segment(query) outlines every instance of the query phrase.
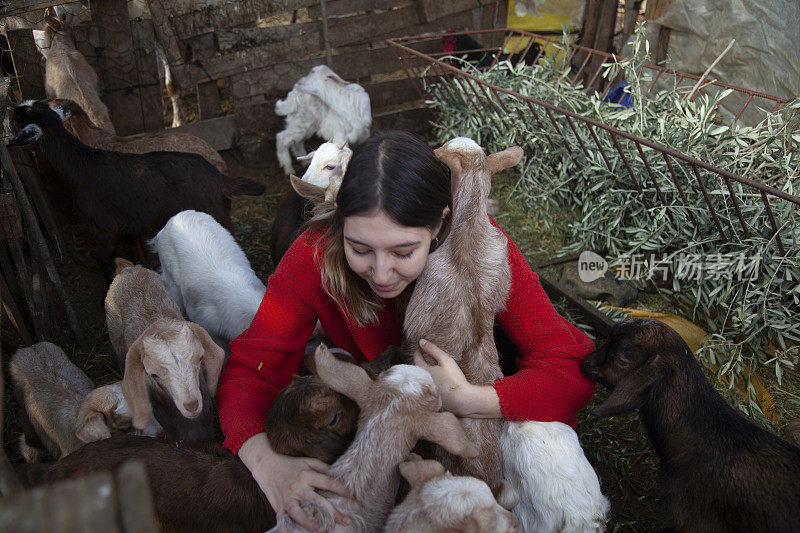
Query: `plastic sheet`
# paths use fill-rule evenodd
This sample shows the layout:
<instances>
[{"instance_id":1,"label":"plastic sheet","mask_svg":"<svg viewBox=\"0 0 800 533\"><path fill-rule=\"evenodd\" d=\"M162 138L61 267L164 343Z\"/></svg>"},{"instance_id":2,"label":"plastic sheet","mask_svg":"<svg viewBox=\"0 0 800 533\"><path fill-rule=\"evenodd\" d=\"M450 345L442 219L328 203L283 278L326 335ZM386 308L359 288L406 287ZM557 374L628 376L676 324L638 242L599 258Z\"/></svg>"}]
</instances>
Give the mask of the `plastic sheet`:
<instances>
[{"instance_id":1,"label":"plastic sheet","mask_svg":"<svg viewBox=\"0 0 800 533\"><path fill-rule=\"evenodd\" d=\"M800 96L800 5L797 0L674 0L666 13L654 22L671 29L668 48L669 68L700 75L723 51L733 38L736 44L709 73L709 78L789 99ZM723 106L734 116L744 103L745 97L732 94L723 101ZM764 117L764 112L748 108L740 119L741 124L754 124Z\"/></svg>"}]
</instances>

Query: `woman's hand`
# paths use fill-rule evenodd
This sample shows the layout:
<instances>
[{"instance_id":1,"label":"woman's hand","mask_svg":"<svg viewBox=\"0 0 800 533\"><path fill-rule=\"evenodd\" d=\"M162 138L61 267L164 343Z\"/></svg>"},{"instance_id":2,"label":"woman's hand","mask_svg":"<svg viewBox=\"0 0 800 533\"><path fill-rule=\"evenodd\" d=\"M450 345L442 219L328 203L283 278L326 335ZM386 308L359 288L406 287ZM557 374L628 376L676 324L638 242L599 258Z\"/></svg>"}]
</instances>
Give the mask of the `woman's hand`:
<instances>
[{"instance_id":1,"label":"woman's hand","mask_svg":"<svg viewBox=\"0 0 800 533\"><path fill-rule=\"evenodd\" d=\"M438 365L428 365L422 356L420 350L414 351L414 364L428 371L436 384L439 391L444 409L462 417L477 418L502 418L498 396L493 386L481 386L470 384L455 360L446 352L434 344L421 338L420 343L420 349L436 361Z\"/></svg>"},{"instance_id":2,"label":"woman's hand","mask_svg":"<svg viewBox=\"0 0 800 533\"><path fill-rule=\"evenodd\" d=\"M271 448L264 433L260 433L245 441L239 452L240 457L251 473L276 513L277 518L286 513L299 525L310 531L315 531L320 527L300 508L300 502L304 501L316 503L334 517L335 522L345 525L350 524L350 519L337 510L328 500L314 490L323 489L348 498L352 497L346 487L338 480L327 475L329 466L318 459L290 457L275 453Z\"/></svg>"}]
</instances>

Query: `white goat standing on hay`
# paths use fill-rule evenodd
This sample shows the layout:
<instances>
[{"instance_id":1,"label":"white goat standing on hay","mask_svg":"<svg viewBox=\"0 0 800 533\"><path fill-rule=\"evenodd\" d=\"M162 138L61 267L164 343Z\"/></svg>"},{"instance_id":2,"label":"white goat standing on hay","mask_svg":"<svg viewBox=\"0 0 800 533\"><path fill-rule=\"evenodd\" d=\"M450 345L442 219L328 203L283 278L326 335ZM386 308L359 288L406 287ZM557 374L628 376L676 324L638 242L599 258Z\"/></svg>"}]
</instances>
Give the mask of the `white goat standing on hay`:
<instances>
[{"instance_id":1,"label":"white goat standing on hay","mask_svg":"<svg viewBox=\"0 0 800 533\"><path fill-rule=\"evenodd\" d=\"M371 124L371 113L369 97L364 88L355 83L348 83L325 65L318 65L296 83L285 99L277 101L275 105L276 115L285 116L286 127L276 135L276 149L279 162L286 174L292 174L293 170L290 149L295 156L304 156L306 153L303 141L316 134L337 144L347 141L351 144L358 144L369 136Z\"/></svg>"}]
</instances>

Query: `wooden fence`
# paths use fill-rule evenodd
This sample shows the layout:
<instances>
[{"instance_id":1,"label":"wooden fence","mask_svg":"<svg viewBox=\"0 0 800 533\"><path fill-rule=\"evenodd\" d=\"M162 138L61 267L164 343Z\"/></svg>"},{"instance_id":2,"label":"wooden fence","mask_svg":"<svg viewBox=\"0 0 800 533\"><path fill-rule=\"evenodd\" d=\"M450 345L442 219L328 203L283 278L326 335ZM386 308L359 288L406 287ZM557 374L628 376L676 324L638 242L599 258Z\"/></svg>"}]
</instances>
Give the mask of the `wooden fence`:
<instances>
[{"instance_id":1,"label":"wooden fence","mask_svg":"<svg viewBox=\"0 0 800 533\"><path fill-rule=\"evenodd\" d=\"M220 150L236 145L246 154L261 160L274 158L274 136L282 127L282 117L275 116L274 103L291 89L294 83L314 66L326 62L326 40L331 52L331 67L346 80L360 83L370 95L375 129L393 127L420 131L427 128L427 115L413 87L384 43L385 38L446 30L483 29L505 26L506 1L468 0L279 0L275 1L251 0L148 0L149 14L126 18L127 0L92 0L91 20L74 26L77 46L97 71L101 81L102 98L108 105L119 134L156 130L163 126L161 88L159 81L154 41L160 42L180 88L196 93L198 122L184 128L207 139ZM0 8L0 15L23 13L62 2L10 1ZM428 42L416 46L426 53L441 51L441 43ZM18 50L33 50L23 35L13 35ZM28 78L42 75L33 68L27 68ZM34 80L26 79L25 86L42 86ZM20 58L19 64L30 64L30 58Z\"/></svg>"}]
</instances>

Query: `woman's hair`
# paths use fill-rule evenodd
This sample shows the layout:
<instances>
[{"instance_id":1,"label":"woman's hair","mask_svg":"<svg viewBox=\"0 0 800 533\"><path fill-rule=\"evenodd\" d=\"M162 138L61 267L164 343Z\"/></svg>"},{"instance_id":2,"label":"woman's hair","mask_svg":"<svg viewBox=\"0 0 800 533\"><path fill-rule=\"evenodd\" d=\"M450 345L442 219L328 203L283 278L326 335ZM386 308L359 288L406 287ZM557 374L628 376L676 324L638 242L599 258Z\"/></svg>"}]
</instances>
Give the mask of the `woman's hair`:
<instances>
[{"instance_id":1,"label":"woman's hair","mask_svg":"<svg viewBox=\"0 0 800 533\"><path fill-rule=\"evenodd\" d=\"M343 229L345 217L370 214L381 210L392 220L402 226L436 228L441 221L444 208L450 206L450 170L423 140L409 132L390 130L376 133L355 149L335 201L320 204L315 211L315 216L310 222L311 227L321 232L322 251L321 264L322 285L327 294L336 301L342 311L361 325L375 322L383 303L367 283L350 268L345 257ZM407 289L401 296L401 304L405 304L412 289Z\"/></svg>"}]
</instances>

